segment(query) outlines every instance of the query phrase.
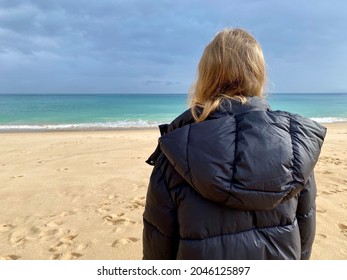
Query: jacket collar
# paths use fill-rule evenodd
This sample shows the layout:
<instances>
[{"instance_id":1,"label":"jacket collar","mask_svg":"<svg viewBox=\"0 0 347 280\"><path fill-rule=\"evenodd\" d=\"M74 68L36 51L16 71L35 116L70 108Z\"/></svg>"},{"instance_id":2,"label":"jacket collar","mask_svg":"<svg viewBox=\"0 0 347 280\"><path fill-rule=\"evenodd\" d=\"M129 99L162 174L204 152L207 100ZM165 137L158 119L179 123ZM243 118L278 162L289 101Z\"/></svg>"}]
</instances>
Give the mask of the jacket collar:
<instances>
[{"instance_id":1,"label":"jacket collar","mask_svg":"<svg viewBox=\"0 0 347 280\"><path fill-rule=\"evenodd\" d=\"M217 110L210 114L209 119L214 119L219 118L226 115L236 115L252 111L266 111L271 110L267 102L264 98L256 97L249 97L245 104L233 99L224 99L221 103ZM165 124L159 125L160 132L161 136L162 136L188 124L191 124L195 122L192 116L190 109L188 109L169 124ZM155 165L156 161L159 156L161 152L159 144L158 144L155 150L146 161L149 165ZM199 109L197 109L198 115L199 113Z\"/></svg>"},{"instance_id":2,"label":"jacket collar","mask_svg":"<svg viewBox=\"0 0 347 280\"><path fill-rule=\"evenodd\" d=\"M246 113L252 111L269 111L270 107L268 103L265 98L257 97L247 97L247 102L243 104L239 101L234 99L223 99L218 109L213 112L210 116L210 118L217 118L221 116L226 114L235 115Z\"/></svg>"}]
</instances>

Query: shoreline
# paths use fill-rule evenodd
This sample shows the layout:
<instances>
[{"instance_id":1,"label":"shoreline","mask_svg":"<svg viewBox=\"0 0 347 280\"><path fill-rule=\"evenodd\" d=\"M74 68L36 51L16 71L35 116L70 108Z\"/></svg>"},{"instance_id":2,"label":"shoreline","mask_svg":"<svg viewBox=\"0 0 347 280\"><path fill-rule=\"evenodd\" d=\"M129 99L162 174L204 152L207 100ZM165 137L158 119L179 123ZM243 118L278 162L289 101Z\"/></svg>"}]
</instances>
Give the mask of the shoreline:
<instances>
[{"instance_id":1,"label":"shoreline","mask_svg":"<svg viewBox=\"0 0 347 280\"><path fill-rule=\"evenodd\" d=\"M51 133L68 132L79 132L83 133L94 132L102 132L123 131L137 131L142 130L147 131L156 130L160 129L158 128L159 124L158 125L145 127L147 126L141 127L121 127L109 128L105 128L99 127L101 128L85 129L4 129L0 129L0 135L6 134L17 133L48 133L53 132ZM332 126L347 125L347 121L339 121L337 122L329 122L325 123L317 122L320 124L324 126ZM166 122L162 122L164 123L160 123L163 124Z\"/></svg>"},{"instance_id":2,"label":"shoreline","mask_svg":"<svg viewBox=\"0 0 347 280\"><path fill-rule=\"evenodd\" d=\"M123 131L136 131L143 130L145 131L158 130L158 126L154 126L152 127L124 127L114 128L86 129L18 129L20 130L14 129L4 130L0 130L0 135L4 134L19 133L55 133L64 132L68 133L70 132L83 133L98 132L102 132Z\"/></svg>"}]
</instances>

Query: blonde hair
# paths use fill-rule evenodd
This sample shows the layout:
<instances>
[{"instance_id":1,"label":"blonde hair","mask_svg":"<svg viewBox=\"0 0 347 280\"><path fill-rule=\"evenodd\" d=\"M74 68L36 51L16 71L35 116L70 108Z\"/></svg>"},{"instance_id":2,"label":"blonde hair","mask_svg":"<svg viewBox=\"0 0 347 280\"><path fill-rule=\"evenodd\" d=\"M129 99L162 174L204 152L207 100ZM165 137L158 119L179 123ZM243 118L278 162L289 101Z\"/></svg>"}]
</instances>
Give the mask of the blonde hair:
<instances>
[{"instance_id":1,"label":"blonde hair","mask_svg":"<svg viewBox=\"0 0 347 280\"><path fill-rule=\"evenodd\" d=\"M191 90L190 99L191 111L194 118L197 122L205 120L220 104L223 99L235 99L243 103L247 102L247 97L252 96L262 96L263 92L263 88L266 78L266 74L264 57L259 43L247 32L241 29L233 29L227 28L217 33L211 42L206 47L200 60L198 67L198 77ZM197 106L202 109L201 114L197 114Z\"/></svg>"}]
</instances>

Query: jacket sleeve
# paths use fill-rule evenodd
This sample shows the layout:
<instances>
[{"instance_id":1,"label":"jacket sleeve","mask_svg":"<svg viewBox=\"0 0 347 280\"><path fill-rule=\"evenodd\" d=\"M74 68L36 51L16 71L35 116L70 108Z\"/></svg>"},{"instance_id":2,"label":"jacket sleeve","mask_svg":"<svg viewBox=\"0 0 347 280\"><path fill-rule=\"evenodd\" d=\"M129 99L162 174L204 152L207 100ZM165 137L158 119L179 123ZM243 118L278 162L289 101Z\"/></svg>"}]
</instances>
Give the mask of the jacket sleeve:
<instances>
[{"instance_id":1,"label":"jacket sleeve","mask_svg":"<svg viewBox=\"0 0 347 280\"><path fill-rule=\"evenodd\" d=\"M296 215L299 226L301 242L301 260L308 260L310 257L316 229L316 204L315 202L317 190L313 171L312 172L304 188L301 192L299 198L297 211Z\"/></svg>"},{"instance_id":2,"label":"jacket sleeve","mask_svg":"<svg viewBox=\"0 0 347 280\"><path fill-rule=\"evenodd\" d=\"M176 206L172 198L168 188L168 177L170 177L170 165L165 157L161 153L153 169L148 188L145 210L143 216L144 229L143 230L143 259L176 259L179 238Z\"/></svg>"}]
</instances>

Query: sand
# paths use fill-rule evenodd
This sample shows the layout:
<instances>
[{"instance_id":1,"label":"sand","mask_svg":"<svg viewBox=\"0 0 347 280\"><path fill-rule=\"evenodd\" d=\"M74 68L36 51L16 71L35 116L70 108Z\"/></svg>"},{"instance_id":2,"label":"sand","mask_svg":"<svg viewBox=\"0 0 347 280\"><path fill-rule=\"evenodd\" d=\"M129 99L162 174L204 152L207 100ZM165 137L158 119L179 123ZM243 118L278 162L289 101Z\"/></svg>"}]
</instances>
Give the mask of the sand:
<instances>
[{"instance_id":1,"label":"sand","mask_svg":"<svg viewBox=\"0 0 347 280\"><path fill-rule=\"evenodd\" d=\"M0 259L92 259L142 259L142 218L148 181L152 168L144 162L156 146L159 133L157 129L140 130L99 131L79 132L44 132L0 133ZM316 171L316 179L318 187L317 208L317 232L311 259L347 259L347 157L346 153L347 135L347 123L328 124L328 133Z\"/></svg>"}]
</instances>

